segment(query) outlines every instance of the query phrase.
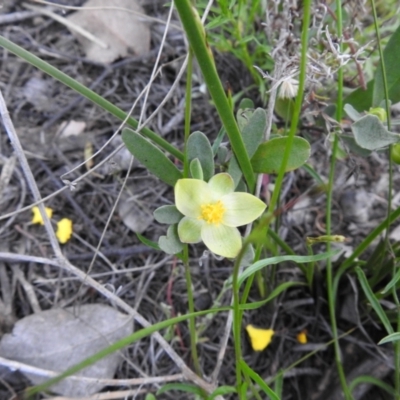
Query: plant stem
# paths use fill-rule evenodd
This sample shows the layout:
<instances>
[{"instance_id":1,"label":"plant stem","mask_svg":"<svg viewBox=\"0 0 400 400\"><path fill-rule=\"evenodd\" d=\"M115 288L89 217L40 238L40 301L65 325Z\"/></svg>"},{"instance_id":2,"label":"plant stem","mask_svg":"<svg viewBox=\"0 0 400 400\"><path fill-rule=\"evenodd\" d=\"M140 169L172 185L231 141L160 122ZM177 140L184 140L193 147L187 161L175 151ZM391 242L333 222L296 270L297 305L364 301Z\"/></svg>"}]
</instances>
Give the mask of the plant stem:
<instances>
[{"instance_id":1,"label":"plant stem","mask_svg":"<svg viewBox=\"0 0 400 400\"><path fill-rule=\"evenodd\" d=\"M307 64L308 35L311 11L311 0L304 0L303 5L303 17L301 41L301 52L300 69L298 93L296 99L286 148L283 157L282 164L275 182L275 187L271 199L268 211L273 212L278 202L279 197L287 164L289 159L295 135L296 135L298 123L299 122L304 92L306 76Z\"/></svg>"},{"instance_id":2,"label":"plant stem","mask_svg":"<svg viewBox=\"0 0 400 400\"><path fill-rule=\"evenodd\" d=\"M328 259L326 268L327 290L328 304L333 338L334 342L335 360L340 381L344 394L346 400L353 398L348 388L346 378L342 364L335 310L335 296L333 288L333 278L332 263L331 259ZM326 235L331 235L331 224L332 204L333 190L337 152L339 147L338 136L334 132L334 137L331 157L327 196L326 213ZM338 72L338 87L336 109L336 120L340 121L342 117L343 101L343 71L341 67ZM337 33L340 38L342 35L342 9L341 0L336 0L337 26ZM327 241L327 251L331 251L331 243ZM339 45L339 52L342 53L343 49L342 42Z\"/></svg>"},{"instance_id":3,"label":"plant stem","mask_svg":"<svg viewBox=\"0 0 400 400\"><path fill-rule=\"evenodd\" d=\"M380 58L380 62L382 73L383 83L385 95L385 102L387 118L387 125L389 132L391 129L391 122L390 107L389 94L383 49L381 44L380 35L376 10L375 0L371 0L371 4L373 13L374 23ZM389 165L389 174L388 197L387 222L385 238L386 248L390 248L389 238L390 220L390 216L392 205L393 174L393 161L391 156L392 146L391 144L388 149ZM393 341L394 350L395 378L394 377L395 385L396 399L400 400L400 341ZM395 284L392 291L394 301L397 307L397 331L400 332L400 304L397 293L396 286ZM394 276L396 272L396 263L393 263L393 270L392 275Z\"/></svg>"}]
</instances>

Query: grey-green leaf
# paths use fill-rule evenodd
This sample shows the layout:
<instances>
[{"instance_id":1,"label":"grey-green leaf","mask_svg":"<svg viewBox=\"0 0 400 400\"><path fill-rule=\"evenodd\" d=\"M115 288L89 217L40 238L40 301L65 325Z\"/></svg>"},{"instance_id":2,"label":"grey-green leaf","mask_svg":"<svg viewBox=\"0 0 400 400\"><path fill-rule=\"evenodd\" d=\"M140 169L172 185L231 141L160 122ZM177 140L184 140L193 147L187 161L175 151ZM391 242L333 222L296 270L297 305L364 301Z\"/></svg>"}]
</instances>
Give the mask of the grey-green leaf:
<instances>
[{"instance_id":1,"label":"grey-green leaf","mask_svg":"<svg viewBox=\"0 0 400 400\"><path fill-rule=\"evenodd\" d=\"M183 217L183 214L181 214L175 205L165 205L156 209L153 214L157 222L164 224L175 224L179 222Z\"/></svg>"},{"instance_id":2,"label":"grey-green leaf","mask_svg":"<svg viewBox=\"0 0 400 400\"><path fill-rule=\"evenodd\" d=\"M198 158L194 158L190 163L190 172L193 179L196 179L203 180L204 178L202 167L200 162Z\"/></svg>"},{"instance_id":3,"label":"grey-green leaf","mask_svg":"<svg viewBox=\"0 0 400 400\"><path fill-rule=\"evenodd\" d=\"M360 147L370 150L375 150L383 148L395 143L400 142L400 135L391 132L387 130L377 116L369 114L364 116L354 123L353 123L351 127L355 140Z\"/></svg>"},{"instance_id":4,"label":"grey-green leaf","mask_svg":"<svg viewBox=\"0 0 400 400\"><path fill-rule=\"evenodd\" d=\"M165 253L173 255L178 253L182 251L184 246L180 240L179 239L177 231L177 224L170 226L167 231L167 235L165 236L161 236L159 239L159 246Z\"/></svg>"},{"instance_id":5,"label":"grey-green leaf","mask_svg":"<svg viewBox=\"0 0 400 400\"><path fill-rule=\"evenodd\" d=\"M162 151L152 143L139 134L132 130L125 127L122 132L122 139L131 154L153 174L166 183L172 186L176 184L177 180L182 178L182 173Z\"/></svg>"},{"instance_id":6,"label":"grey-green leaf","mask_svg":"<svg viewBox=\"0 0 400 400\"><path fill-rule=\"evenodd\" d=\"M246 148L249 158L253 156L263 139L267 123L267 118L265 110L258 108L252 114L247 124L244 125L241 131L244 144ZM237 160L233 155L228 166L228 172L234 180L236 186L240 180L242 173Z\"/></svg>"},{"instance_id":7,"label":"grey-green leaf","mask_svg":"<svg viewBox=\"0 0 400 400\"><path fill-rule=\"evenodd\" d=\"M344 109L344 110L348 116L352 121L356 121L362 117L362 113L361 115L351 104L345 104Z\"/></svg>"},{"instance_id":8,"label":"grey-green leaf","mask_svg":"<svg viewBox=\"0 0 400 400\"><path fill-rule=\"evenodd\" d=\"M288 137L280 137L261 144L251 160L251 162L254 172L258 173L277 174L282 164L284 152L287 145ZM303 165L309 159L311 148L307 140L296 136L294 140L285 172L293 170Z\"/></svg>"},{"instance_id":9,"label":"grey-green leaf","mask_svg":"<svg viewBox=\"0 0 400 400\"><path fill-rule=\"evenodd\" d=\"M197 158L200 162L202 168L204 181L208 181L214 174L214 159L212 148L210 143L207 137L202 132L196 131L191 134L187 142L187 147L186 149L189 162Z\"/></svg>"}]
</instances>

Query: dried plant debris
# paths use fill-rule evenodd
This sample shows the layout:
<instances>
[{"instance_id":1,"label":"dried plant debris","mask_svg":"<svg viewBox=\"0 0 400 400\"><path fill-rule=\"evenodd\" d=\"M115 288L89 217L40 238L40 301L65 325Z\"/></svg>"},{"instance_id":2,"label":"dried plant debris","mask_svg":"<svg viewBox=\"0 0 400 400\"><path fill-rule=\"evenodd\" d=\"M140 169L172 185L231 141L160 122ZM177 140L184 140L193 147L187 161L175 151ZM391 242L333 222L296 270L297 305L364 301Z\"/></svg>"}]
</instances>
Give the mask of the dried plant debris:
<instances>
[{"instance_id":1,"label":"dried plant debris","mask_svg":"<svg viewBox=\"0 0 400 400\"><path fill-rule=\"evenodd\" d=\"M54 309L33 314L18 321L15 326L12 333L4 335L0 342L0 356L45 370L58 373L63 371L106 348L111 344L127 336L133 332L133 326L132 319L110 307L102 304L89 304L65 309ZM101 379L112 379L121 360L121 354L116 352L79 372L74 376L95 378L99 381L82 380L75 378L68 378L51 387L51 391L67 396L86 396L96 393L106 385L101 383ZM37 375L31 371L26 373L21 367L22 372L35 384L41 384L53 376Z\"/></svg>"},{"instance_id":2,"label":"dried plant debris","mask_svg":"<svg viewBox=\"0 0 400 400\"><path fill-rule=\"evenodd\" d=\"M73 30L71 30L81 43L88 58L93 61L107 64L112 62L119 58L124 58L130 54L143 55L149 52L150 46L150 31L149 27L143 20L144 11L137 1L133 0L90 0L83 5L84 9L75 13L68 17L69 21L91 33L101 43L90 40Z\"/></svg>"}]
</instances>

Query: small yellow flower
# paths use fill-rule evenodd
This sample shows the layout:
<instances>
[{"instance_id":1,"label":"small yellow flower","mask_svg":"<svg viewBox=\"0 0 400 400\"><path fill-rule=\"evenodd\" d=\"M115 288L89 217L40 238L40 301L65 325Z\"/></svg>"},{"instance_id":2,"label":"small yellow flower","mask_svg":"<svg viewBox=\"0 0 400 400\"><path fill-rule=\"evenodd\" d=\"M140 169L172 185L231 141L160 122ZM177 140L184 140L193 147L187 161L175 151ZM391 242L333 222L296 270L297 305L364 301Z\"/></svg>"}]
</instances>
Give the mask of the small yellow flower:
<instances>
[{"instance_id":1,"label":"small yellow flower","mask_svg":"<svg viewBox=\"0 0 400 400\"><path fill-rule=\"evenodd\" d=\"M57 228L56 235L58 239L61 244L64 244L69 241L72 235L72 230L73 232L72 225L72 220L71 220L67 218L64 218L57 222Z\"/></svg>"},{"instance_id":2,"label":"small yellow flower","mask_svg":"<svg viewBox=\"0 0 400 400\"><path fill-rule=\"evenodd\" d=\"M44 225L44 222L38 206L34 206L33 208L32 206L33 217L31 222L33 223L31 224L37 224ZM52 217L53 211L51 208L47 207L45 207L45 211L47 216L50 218Z\"/></svg>"},{"instance_id":3,"label":"small yellow flower","mask_svg":"<svg viewBox=\"0 0 400 400\"><path fill-rule=\"evenodd\" d=\"M301 344L306 344L308 340L307 339L307 330L304 330L300 332L297 335L297 341Z\"/></svg>"},{"instance_id":4,"label":"small yellow flower","mask_svg":"<svg viewBox=\"0 0 400 400\"><path fill-rule=\"evenodd\" d=\"M250 324L246 326L246 330L249 336L251 345L254 351L263 351L270 343L275 332L271 329L267 329L257 328Z\"/></svg>"},{"instance_id":5,"label":"small yellow flower","mask_svg":"<svg viewBox=\"0 0 400 400\"><path fill-rule=\"evenodd\" d=\"M236 257L243 245L238 227L252 222L262 214L266 207L265 203L251 194L242 192L234 192L234 181L228 173L221 173L212 177L208 183L199 179L180 179L175 186L175 201L177 209L184 215L178 226L178 233L181 243L197 243L201 241L215 254L225 257L232 258Z\"/></svg>"}]
</instances>

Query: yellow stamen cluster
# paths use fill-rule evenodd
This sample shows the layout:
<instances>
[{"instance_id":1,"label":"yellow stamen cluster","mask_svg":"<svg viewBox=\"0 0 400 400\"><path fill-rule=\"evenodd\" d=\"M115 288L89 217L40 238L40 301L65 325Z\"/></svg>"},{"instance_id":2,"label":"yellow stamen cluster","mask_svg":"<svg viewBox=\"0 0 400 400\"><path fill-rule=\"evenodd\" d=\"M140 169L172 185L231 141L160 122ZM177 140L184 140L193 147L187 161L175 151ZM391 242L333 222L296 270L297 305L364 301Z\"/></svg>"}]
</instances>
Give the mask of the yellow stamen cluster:
<instances>
[{"instance_id":1,"label":"yellow stamen cluster","mask_svg":"<svg viewBox=\"0 0 400 400\"><path fill-rule=\"evenodd\" d=\"M211 224L215 224L217 225L221 223L225 210L225 208L222 202L218 201L219 202L201 205L201 214L198 219L204 219L207 223Z\"/></svg>"}]
</instances>

